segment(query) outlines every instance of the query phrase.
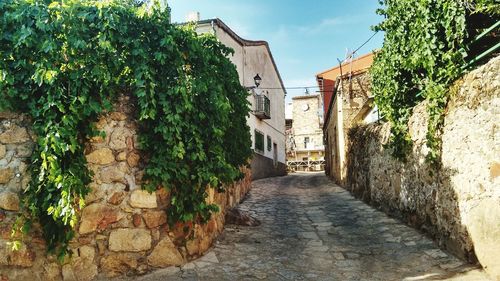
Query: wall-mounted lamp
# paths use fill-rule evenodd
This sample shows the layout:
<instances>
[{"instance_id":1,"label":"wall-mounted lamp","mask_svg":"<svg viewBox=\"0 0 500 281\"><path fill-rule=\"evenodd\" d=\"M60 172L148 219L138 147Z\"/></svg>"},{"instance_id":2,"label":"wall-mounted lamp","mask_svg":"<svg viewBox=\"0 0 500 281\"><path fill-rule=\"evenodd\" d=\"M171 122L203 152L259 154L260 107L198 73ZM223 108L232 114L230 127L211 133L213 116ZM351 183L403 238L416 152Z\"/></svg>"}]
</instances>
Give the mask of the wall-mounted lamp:
<instances>
[{"instance_id":1,"label":"wall-mounted lamp","mask_svg":"<svg viewBox=\"0 0 500 281\"><path fill-rule=\"evenodd\" d=\"M244 87L247 89L254 89L259 87L262 81L262 78L258 75L260 74L255 74L257 75L253 77L255 86Z\"/></svg>"},{"instance_id":2,"label":"wall-mounted lamp","mask_svg":"<svg viewBox=\"0 0 500 281\"><path fill-rule=\"evenodd\" d=\"M256 74L256 76L254 78L254 82L256 87L259 87L260 83L261 85L262 78L258 75L260 74Z\"/></svg>"}]
</instances>

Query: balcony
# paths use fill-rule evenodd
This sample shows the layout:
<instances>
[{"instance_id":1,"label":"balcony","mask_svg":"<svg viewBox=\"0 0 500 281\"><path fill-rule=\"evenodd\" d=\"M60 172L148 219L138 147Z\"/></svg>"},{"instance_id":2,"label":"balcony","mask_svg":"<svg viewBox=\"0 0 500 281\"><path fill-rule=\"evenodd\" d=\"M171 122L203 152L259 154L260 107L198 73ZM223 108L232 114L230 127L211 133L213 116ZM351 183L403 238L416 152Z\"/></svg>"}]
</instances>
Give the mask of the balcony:
<instances>
[{"instance_id":1,"label":"balcony","mask_svg":"<svg viewBox=\"0 0 500 281\"><path fill-rule=\"evenodd\" d=\"M270 102L269 98L263 95L258 95L256 96L255 97L255 106L254 115L258 118L262 120L263 119L269 119L271 118L270 111Z\"/></svg>"}]
</instances>

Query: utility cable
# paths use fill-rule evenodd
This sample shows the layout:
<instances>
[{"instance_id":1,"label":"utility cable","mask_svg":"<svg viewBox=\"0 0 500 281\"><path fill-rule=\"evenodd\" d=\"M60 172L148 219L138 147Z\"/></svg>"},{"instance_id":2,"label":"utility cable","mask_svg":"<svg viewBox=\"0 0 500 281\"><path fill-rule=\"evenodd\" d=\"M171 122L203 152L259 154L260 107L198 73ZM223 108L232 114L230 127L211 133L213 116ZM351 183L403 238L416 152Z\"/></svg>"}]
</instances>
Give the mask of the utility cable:
<instances>
[{"instance_id":1,"label":"utility cable","mask_svg":"<svg viewBox=\"0 0 500 281\"><path fill-rule=\"evenodd\" d=\"M299 89L316 88L320 88L320 87L316 85L314 86L297 86L287 87L281 88L283 87L259 87L255 89L268 90L276 90L283 89L288 90ZM341 65L346 61L349 59L370 41L374 38L378 31L375 31L367 40L352 52L343 60L341 62L339 59L339 65Z\"/></svg>"}]
</instances>

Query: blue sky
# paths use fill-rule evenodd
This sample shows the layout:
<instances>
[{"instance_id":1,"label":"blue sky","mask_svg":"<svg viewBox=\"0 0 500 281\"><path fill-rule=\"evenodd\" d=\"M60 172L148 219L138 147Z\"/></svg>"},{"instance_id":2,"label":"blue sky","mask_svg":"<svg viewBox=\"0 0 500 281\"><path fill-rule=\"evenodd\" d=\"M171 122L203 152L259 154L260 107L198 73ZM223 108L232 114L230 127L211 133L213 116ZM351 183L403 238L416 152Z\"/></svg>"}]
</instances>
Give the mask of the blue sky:
<instances>
[{"instance_id":1,"label":"blue sky","mask_svg":"<svg viewBox=\"0 0 500 281\"><path fill-rule=\"evenodd\" d=\"M188 13L192 11L200 11L201 19L218 18L222 20L241 37L251 40L263 40L268 41L279 70L286 87L315 86L315 74L332 67L338 64L337 58L344 59L347 49L354 50L369 38L373 33L370 28L382 20L381 16L376 15L375 11L379 6L377 0L315 0L311 1L303 0L266 0L167 0L172 12L172 21L177 22L184 22ZM359 56L382 46L383 34L379 33L359 51ZM298 90L288 90L287 102L295 95L301 95L305 92L303 88ZM311 93L318 89L311 89Z\"/></svg>"}]
</instances>

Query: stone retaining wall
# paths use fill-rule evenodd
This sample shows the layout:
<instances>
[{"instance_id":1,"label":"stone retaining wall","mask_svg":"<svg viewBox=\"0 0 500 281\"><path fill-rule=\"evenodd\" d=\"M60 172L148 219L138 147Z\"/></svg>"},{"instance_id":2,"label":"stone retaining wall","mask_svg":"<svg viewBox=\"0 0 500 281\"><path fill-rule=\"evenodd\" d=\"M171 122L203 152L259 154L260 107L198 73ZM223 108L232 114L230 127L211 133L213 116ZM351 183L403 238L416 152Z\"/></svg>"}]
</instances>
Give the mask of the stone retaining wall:
<instances>
[{"instance_id":1,"label":"stone retaining wall","mask_svg":"<svg viewBox=\"0 0 500 281\"><path fill-rule=\"evenodd\" d=\"M374 124L362 126L352 130L349 137L350 147L348 154L348 171L346 188L358 197L375 206L402 219L432 235L441 246L462 257L474 262L477 258L481 264L496 280L500 280L500 262L497 257L500 252L500 77L500 56L468 74L452 88L453 95L448 105L442 137L442 166L438 168L429 165L424 161L428 151L426 144L427 120L426 106L423 102L415 108L409 123L409 130L414 144L412 152L405 164L394 159L384 147L390 135L390 126L386 124Z\"/></svg>"},{"instance_id":2,"label":"stone retaining wall","mask_svg":"<svg viewBox=\"0 0 500 281\"><path fill-rule=\"evenodd\" d=\"M116 106L115 111L101 117L97 123L97 128L107 133L105 138L98 137L89 141L86 148L86 155L90 168L94 173L94 178L91 184L92 191L86 198L86 206L81 212L80 222L76 229L77 233L70 246L74 254L62 264L58 263L54 257L46 255L45 244L37 227L24 241L20 251L11 251L8 243L12 225L19 210L19 194L29 181L29 176L26 171L34 144L34 137L29 130L31 122L25 116L9 113L0 113L0 280L92 280L98 276L107 277L142 274L153 269L183 264L188 261L197 258L209 249L216 236L223 230L225 209L238 204L249 190L251 182L251 172L245 168L245 179L228 187L226 192L220 193L210 190L207 201L217 203L221 210L205 225L177 225L171 229L168 225L165 209L169 203L169 192L162 189L150 194L140 189L144 165L143 156L137 148L137 125L132 118L132 109L127 96L122 96Z\"/></svg>"}]
</instances>

